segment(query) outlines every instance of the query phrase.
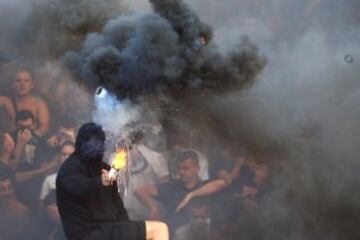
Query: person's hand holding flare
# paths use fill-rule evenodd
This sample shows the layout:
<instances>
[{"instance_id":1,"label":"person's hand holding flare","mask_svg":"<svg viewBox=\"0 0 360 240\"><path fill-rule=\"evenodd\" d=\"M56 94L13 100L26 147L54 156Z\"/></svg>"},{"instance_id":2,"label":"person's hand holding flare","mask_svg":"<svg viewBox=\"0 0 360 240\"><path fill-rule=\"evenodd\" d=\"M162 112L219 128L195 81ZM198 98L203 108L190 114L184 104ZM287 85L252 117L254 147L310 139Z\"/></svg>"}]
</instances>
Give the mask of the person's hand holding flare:
<instances>
[{"instance_id":1,"label":"person's hand holding flare","mask_svg":"<svg viewBox=\"0 0 360 240\"><path fill-rule=\"evenodd\" d=\"M116 180L118 172L126 167L127 163L127 150L124 148L119 148L116 153L114 157L111 165L111 169L109 173L109 176L113 181Z\"/></svg>"}]
</instances>

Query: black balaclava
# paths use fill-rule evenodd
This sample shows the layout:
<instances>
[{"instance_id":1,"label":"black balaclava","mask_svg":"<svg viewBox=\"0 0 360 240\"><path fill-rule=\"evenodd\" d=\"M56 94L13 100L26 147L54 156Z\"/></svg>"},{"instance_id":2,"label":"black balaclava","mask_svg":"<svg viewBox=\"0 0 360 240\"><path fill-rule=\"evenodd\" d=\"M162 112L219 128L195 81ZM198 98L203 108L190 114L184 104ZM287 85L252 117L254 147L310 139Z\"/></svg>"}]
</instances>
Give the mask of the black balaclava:
<instances>
[{"instance_id":1,"label":"black balaclava","mask_svg":"<svg viewBox=\"0 0 360 240\"><path fill-rule=\"evenodd\" d=\"M91 122L85 124L81 126L78 133L75 145L75 150L74 155L77 156L80 161L80 163L84 168L89 169L92 173L96 174L97 172L100 173L101 169L101 163L103 158L105 147L105 134L100 125Z\"/></svg>"}]
</instances>

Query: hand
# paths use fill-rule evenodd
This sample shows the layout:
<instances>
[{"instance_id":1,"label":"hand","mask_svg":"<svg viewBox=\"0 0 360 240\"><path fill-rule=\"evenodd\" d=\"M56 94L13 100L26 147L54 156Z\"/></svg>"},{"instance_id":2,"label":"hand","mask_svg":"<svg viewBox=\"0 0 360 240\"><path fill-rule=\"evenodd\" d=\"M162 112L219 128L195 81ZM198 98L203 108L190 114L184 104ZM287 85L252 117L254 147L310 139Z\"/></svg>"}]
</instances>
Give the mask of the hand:
<instances>
[{"instance_id":1,"label":"hand","mask_svg":"<svg viewBox=\"0 0 360 240\"><path fill-rule=\"evenodd\" d=\"M187 194L178 205L175 212L177 213L178 212L182 209L190 202L193 197L193 196L192 192L191 192Z\"/></svg>"},{"instance_id":2,"label":"hand","mask_svg":"<svg viewBox=\"0 0 360 240\"><path fill-rule=\"evenodd\" d=\"M103 187L104 186L108 186L112 185L112 184L114 180L112 180L109 176L109 171L108 171L104 169L102 169L101 179Z\"/></svg>"},{"instance_id":3,"label":"hand","mask_svg":"<svg viewBox=\"0 0 360 240\"><path fill-rule=\"evenodd\" d=\"M29 129L25 129L25 130L21 132L18 136L18 142L22 144L26 144L31 140L32 136L32 134L30 130Z\"/></svg>"}]
</instances>

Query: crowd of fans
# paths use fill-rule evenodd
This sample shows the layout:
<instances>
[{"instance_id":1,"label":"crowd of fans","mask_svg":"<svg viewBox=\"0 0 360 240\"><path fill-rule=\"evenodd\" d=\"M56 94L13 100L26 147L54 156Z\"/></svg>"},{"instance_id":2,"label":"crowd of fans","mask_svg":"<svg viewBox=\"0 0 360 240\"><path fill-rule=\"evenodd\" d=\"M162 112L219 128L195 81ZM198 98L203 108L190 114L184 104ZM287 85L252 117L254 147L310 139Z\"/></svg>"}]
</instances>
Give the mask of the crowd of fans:
<instances>
[{"instance_id":1,"label":"crowd of fans","mask_svg":"<svg viewBox=\"0 0 360 240\"><path fill-rule=\"evenodd\" d=\"M201 238L205 239L225 239L224 234L229 239L236 238L243 234L259 234L260 225L257 221L263 198L267 190L268 167L264 163L262 157L232 148L219 148L205 143L194 143L183 133L173 134L166 148L161 150L156 149L147 142L143 133L138 133L129 150L128 157L131 162L128 180L124 191L119 191L132 220L162 220L168 222L173 240ZM74 150L74 144L78 125L65 114L60 117L52 113L51 109L57 109L56 105L50 107L45 95L36 94L33 75L29 70L19 69L12 79L12 92L0 96L1 105L0 148L0 206L2 214L0 216L0 240L25 239L65 239L56 203L55 187L56 173L60 166ZM55 115L58 119L53 121Z\"/></svg>"}]
</instances>

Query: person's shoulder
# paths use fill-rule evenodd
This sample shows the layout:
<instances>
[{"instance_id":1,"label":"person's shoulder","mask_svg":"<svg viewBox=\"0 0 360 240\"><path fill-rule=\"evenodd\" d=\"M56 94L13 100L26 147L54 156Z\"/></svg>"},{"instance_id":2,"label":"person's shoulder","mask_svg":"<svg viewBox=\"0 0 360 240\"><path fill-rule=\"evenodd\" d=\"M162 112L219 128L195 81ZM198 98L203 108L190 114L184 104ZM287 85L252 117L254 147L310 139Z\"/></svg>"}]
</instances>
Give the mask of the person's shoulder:
<instances>
[{"instance_id":1,"label":"person's shoulder","mask_svg":"<svg viewBox=\"0 0 360 240\"><path fill-rule=\"evenodd\" d=\"M10 98L4 95L0 95L0 105L7 104L8 103L12 103Z\"/></svg>"}]
</instances>

